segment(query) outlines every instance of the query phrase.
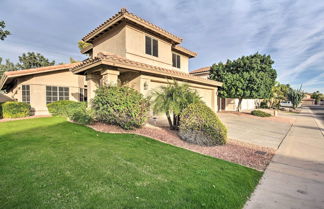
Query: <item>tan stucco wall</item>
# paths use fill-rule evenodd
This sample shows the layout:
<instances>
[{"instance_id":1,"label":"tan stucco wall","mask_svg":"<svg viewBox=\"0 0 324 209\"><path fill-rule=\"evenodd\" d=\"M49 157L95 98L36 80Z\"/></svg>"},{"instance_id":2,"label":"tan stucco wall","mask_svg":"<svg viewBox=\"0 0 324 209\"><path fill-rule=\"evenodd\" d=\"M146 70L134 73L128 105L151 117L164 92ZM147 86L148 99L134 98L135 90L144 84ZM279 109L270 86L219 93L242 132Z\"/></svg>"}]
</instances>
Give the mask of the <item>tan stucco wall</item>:
<instances>
[{"instance_id":1,"label":"tan stucco wall","mask_svg":"<svg viewBox=\"0 0 324 209\"><path fill-rule=\"evenodd\" d=\"M7 95L17 101L22 101L22 85L30 85L30 104L36 116L37 115L41 115L48 114L48 111L46 105L46 86L50 86L69 87L69 99L75 101L79 101L79 89L84 88L85 80L84 76L75 75L66 69L65 71L59 71L50 73L46 73L22 77L17 79L17 84Z\"/></svg>"},{"instance_id":2,"label":"tan stucco wall","mask_svg":"<svg viewBox=\"0 0 324 209\"><path fill-rule=\"evenodd\" d=\"M145 97L147 97L152 95L154 91L159 90L161 86L164 86L168 84L173 82L173 80L168 79L160 77L153 76L147 75L141 75L134 73L125 73L120 75L119 78L122 84L125 84L137 90L142 93ZM178 81L180 84L187 83L192 89L196 90L206 104L208 106L216 112L217 110L217 88L193 83L190 82Z\"/></svg>"},{"instance_id":3,"label":"tan stucco wall","mask_svg":"<svg viewBox=\"0 0 324 209\"><path fill-rule=\"evenodd\" d=\"M95 40L93 44L93 52L92 56L96 56L99 52L108 52L124 57L126 56L126 43L125 45L126 38L125 27L121 26L116 27L115 29Z\"/></svg>"}]
</instances>

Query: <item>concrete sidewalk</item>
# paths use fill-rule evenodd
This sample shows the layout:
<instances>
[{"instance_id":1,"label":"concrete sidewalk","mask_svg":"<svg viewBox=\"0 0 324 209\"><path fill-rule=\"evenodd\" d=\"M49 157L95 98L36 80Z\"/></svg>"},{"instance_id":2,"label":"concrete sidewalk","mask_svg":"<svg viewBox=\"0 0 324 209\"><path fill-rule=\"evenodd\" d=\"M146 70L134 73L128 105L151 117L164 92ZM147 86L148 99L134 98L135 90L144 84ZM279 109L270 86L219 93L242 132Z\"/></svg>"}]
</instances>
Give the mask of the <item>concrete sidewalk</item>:
<instances>
[{"instance_id":1,"label":"concrete sidewalk","mask_svg":"<svg viewBox=\"0 0 324 209\"><path fill-rule=\"evenodd\" d=\"M312 209L324 209L324 138L314 119L313 113L306 107L299 116L287 136L278 150L272 161L266 170L262 179L252 196L245 206L245 209Z\"/></svg>"}]
</instances>

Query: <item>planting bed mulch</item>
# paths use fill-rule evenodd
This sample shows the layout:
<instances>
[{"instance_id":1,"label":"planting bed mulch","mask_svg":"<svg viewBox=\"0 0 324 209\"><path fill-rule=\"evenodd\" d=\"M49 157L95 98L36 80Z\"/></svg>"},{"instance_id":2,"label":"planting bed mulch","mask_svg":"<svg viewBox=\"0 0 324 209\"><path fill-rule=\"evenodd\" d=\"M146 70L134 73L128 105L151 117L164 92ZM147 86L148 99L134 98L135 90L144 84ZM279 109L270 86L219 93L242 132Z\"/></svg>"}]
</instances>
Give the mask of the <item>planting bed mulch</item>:
<instances>
[{"instance_id":1,"label":"planting bed mulch","mask_svg":"<svg viewBox=\"0 0 324 209\"><path fill-rule=\"evenodd\" d=\"M219 146L207 147L191 144L181 140L176 131L172 131L167 128L157 127L149 125L139 129L133 130L123 130L117 126L109 125L101 123L96 123L88 126L97 131L109 133L129 133L136 134L152 138L162 142L186 149L206 155L218 158L263 171L267 166L270 162L275 152L275 149L262 147L234 140L229 139L226 145Z\"/></svg>"}]
</instances>

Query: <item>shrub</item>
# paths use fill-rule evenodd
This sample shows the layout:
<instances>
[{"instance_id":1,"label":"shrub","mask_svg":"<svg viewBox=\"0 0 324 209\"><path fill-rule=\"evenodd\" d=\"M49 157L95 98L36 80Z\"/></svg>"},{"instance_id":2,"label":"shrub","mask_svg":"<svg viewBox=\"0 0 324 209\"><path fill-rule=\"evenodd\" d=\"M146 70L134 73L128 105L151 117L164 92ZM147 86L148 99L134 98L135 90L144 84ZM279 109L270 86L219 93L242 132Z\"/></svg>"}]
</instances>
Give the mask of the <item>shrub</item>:
<instances>
[{"instance_id":1,"label":"shrub","mask_svg":"<svg viewBox=\"0 0 324 209\"><path fill-rule=\"evenodd\" d=\"M86 125L87 124L91 124L93 120L91 114L91 112L85 108L82 107L75 110L70 114L69 119L77 123Z\"/></svg>"},{"instance_id":2,"label":"shrub","mask_svg":"<svg viewBox=\"0 0 324 209\"><path fill-rule=\"evenodd\" d=\"M264 109L269 108L267 102L265 101L261 101L260 106L260 108L266 108Z\"/></svg>"},{"instance_id":3,"label":"shrub","mask_svg":"<svg viewBox=\"0 0 324 209\"><path fill-rule=\"evenodd\" d=\"M253 115L260 117L270 117L271 115L271 114L264 112L260 110L254 110L250 113Z\"/></svg>"},{"instance_id":4,"label":"shrub","mask_svg":"<svg viewBox=\"0 0 324 209\"><path fill-rule=\"evenodd\" d=\"M31 106L30 105L26 103L13 101L9 101L1 104L1 110L2 110L0 114L4 118L13 118L26 117L30 115Z\"/></svg>"},{"instance_id":5,"label":"shrub","mask_svg":"<svg viewBox=\"0 0 324 209\"><path fill-rule=\"evenodd\" d=\"M141 127L146 121L148 116L149 108L149 103L148 99L145 99L142 94L135 90L131 88L125 86L121 87L115 86L110 86L108 87L103 87L96 89L96 95L92 102L92 106L96 119L100 121L105 123L117 125L125 129L132 129Z\"/></svg>"},{"instance_id":6,"label":"shrub","mask_svg":"<svg viewBox=\"0 0 324 209\"><path fill-rule=\"evenodd\" d=\"M81 107L87 105L83 102L79 102L66 100L61 100L59 101L58 101L47 104L48 111L54 116L70 117L71 113L75 110Z\"/></svg>"},{"instance_id":7,"label":"shrub","mask_svg":"<svg viewBox=\"0 0 324 209\"><path fill-rule=\"evenodd\" d=\"M181 118L179 130L179 136L185 141L196 144L206 146L221 145L226 143L227 134L227 130L216 114L208 107L202 103L195 103L188 106L181 114Z\"/></svg>"}]
</instances>

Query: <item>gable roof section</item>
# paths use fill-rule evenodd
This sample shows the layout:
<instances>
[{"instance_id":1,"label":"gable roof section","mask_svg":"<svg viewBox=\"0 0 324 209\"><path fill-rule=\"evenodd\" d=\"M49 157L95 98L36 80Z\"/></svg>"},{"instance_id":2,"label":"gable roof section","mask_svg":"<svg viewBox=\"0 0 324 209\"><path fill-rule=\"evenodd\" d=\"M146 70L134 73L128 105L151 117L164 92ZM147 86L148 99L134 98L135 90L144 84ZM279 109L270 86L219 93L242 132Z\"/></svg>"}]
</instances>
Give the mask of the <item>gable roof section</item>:
<instances>
[{"instance_id":1,"label":"gable roof section","mask_svg":"<svg viewBox=\"0 0 324 209\"><path fill-rule=\"evenodd\" d=\"M190 81L201 84L213 86L222 86L222 83L220 82L206 79L186 73L170 69L163 68L143 63L130 60L126 58L115 55L110 53L105 53L101 52L94 58L89 58L82 62L78 65L71 68L71 71L76 74L81 74L85 71L94 67L101 65L107 65L127 69L139 71L162 76L166 77L177 78L177 79Z\"/></svg>"},{"instance_id":2,"label":"gable roof section","mask_svg":"<svg viewBox=\"0 0 324 209\"><path fill-rule=\"evenodd\" d=\"M197 53L189 50L179 45L174 45L173 47L172 45L172 50L173 50L180 53L184 54L190 57L191 58L197 56Z\"/></svg>"},{"instance_id":3,"label":"gable roof section","mask_svg":"<svg viewBox=\"0 0 324 209\"><path fill-rule=\"evenodd\" d=\"M21 77L24 76L37 74L51 72L62 70L66 70L71 68L79 64L80 63L69 63L71 64L66 64L50 66L37 68L23 70L13 71L8 71L3 74L0 80L0 90L4 88L2 87L5 87L6 83L10 82L13 78Z\"/></svg>"},{"instance_id":4,"label":"gable roof section","mask_svg":"<svg viewBox=\"0 0 324 209\"><path fill-rule=\"evenodd\" d=\"M210 68L211 67L204 67L202 68L201 68L191 71L190 74L198 74L205 73L209 72Z\"/></svg>"},{"instance_id":5,"label":"gable roof section","mask_svg":"<svg viewBox=\"0 0 324 209\"><path fill-rule=\"evenodd\" d=\"M89 33L82 38L83 41L91 43L94 39L110 29L116 24L120 23L122 20L126 20L141 26L149 30L159 34L164 37L171 40L175 43L178 44L182 42L182 39L171 33L139 17L134 14L127 11L127 9L123 8L119 11L119 12L107 20Z\"/></svg>"}]
</instances>

